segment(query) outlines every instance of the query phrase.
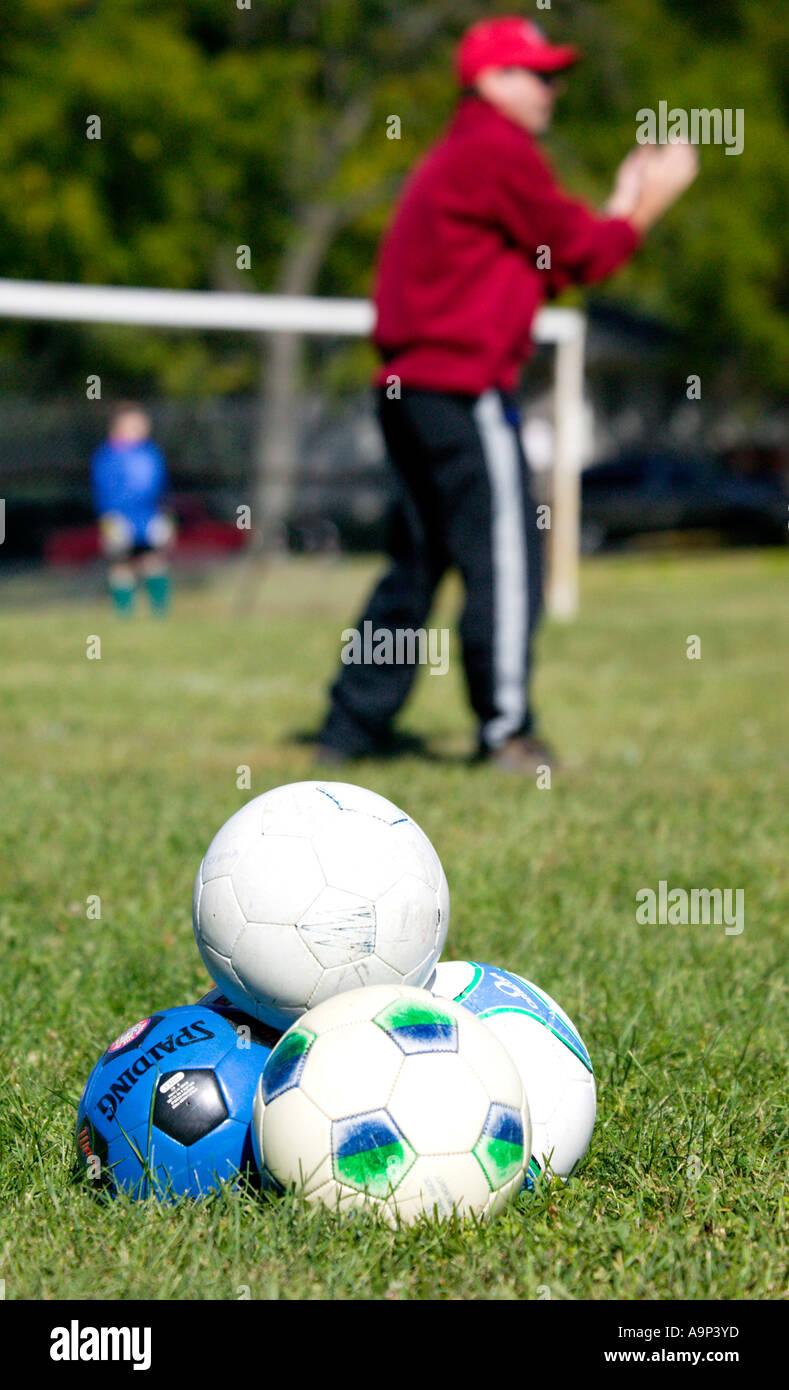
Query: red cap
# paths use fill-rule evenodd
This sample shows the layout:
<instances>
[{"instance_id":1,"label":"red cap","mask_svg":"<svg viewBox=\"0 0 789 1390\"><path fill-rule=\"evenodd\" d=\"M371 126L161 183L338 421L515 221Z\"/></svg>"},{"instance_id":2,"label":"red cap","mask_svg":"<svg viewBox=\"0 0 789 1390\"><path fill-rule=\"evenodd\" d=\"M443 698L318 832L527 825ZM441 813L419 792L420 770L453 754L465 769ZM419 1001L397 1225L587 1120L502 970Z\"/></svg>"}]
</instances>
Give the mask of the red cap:
<instances>
[{"instance_id":1,"label":"red cap","mask_svg":"<svg viewBox=\"0 0 789 1390\"><path fill-rule=\"evenodd\" d=\"M504 17L479 22L470 27L461 40L456 54L456 69L459 82L464 88L472 85L479 73L489 67L522 67L541 72L554 72L576 63L581 55L574 46L552 46L535 23L519 17Z\"/></svg>"}]
</instances>

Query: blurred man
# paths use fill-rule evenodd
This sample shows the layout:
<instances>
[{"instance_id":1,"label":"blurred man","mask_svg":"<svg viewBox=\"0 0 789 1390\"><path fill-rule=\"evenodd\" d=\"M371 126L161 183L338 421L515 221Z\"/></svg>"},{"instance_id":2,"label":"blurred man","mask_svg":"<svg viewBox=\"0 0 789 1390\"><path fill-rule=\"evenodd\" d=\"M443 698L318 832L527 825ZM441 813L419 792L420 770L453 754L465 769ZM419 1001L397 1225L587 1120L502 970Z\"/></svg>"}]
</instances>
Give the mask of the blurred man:
<instances>
[{"instance_id":1,"label":"blurred man","mask_svg":"<svg viewBox=\"0 0 789 1390\"><path fill-rule=\"evenodd\" d=\"M450 565L460 570L466 592L460 630L468 695L478 723L478 755L508 770L530 774L552 756L536 736L529 690L533 670L532 643L542 607L540 540L521 443L515 396L520 368L532 352L531 327L540 303L568 285L599 282L633 254L642 236L692 181L698 169L690 146L637 147L619 167L611 197L600 215L562 191L535 140L550 126L560 75L579 59L575 48L551 46L535 25L519 18L482 21L465 33L456 58L461 100L449 129L411 176L381 250L377 276L375 341L384 361L377 377L379 415L400 490L391 540L392 566L376 588L358 627L375 635L424 627L438 583ZM328 762L385 751L393 718L410 692L416 663L393 664L345 664L332 689L331 707L319 740L319 757Z\"/></svg>"},{"instance_id":2,"label":"blurred man","mask_svg":"<svg viewBox=\"0 0 789 1390\"><path fill-rule=\"evenodd\" d=\"M174 531L172 522L162 509L162 501L170 486L162 453L150 437L151 421L141 408L131 403L117 406L111 417L108 437L95 451L92 460L92 480L94 504L99 520L103 552L110 562L109 583L113 603L118 612L128 616L134 608L138 577L143 580L152 612L162 615L169 609L170 583L168 554Z\"/></svg>"}]
</instances>

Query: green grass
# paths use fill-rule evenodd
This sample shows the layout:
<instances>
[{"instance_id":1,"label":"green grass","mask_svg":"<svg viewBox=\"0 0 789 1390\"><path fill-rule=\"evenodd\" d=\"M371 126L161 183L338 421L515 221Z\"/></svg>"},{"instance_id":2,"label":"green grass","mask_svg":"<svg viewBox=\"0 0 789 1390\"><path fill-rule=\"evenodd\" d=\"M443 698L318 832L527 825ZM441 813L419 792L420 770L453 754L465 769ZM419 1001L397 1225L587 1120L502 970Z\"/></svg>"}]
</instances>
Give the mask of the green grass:
<instances>
[{"instance_id":1,"label":"green grass","mask_svg":"<svg viewBox=\"0 0 789 1390\"><path fill-rule=\"evenodd\" d=\"M252 794L312 775L311 752L293 736L317 724L345 628L370 582L371 565L300 563L268 573L243 607L235 575L206 590L180 591L171 620L118 622L100 602L27 604L27 590L9 583L0 623L1 751L0 1275L8 1298L261 1298L720 1299L787 1298L787 814L789 647L786 611L787 554L764 553L601 560L584 568L582 617L574 626L547 626L541 638L537 703L565 765L549 791L461 761L473 735L462 692L456 639L449 676L423 676L403 726L426 734L439 758L363 764L350 775L401 804L423 825L442 857L453 895L448 957L485 959L526 974L554 995L576 1021L590 1049L598 1080L598 1121L586 1163L568 1186L545 1186L485 1229L454 1224L391 1232L367 1217L340 1224L321 1210L229 1191L202 1204L95 1203L70 1176L74 1114L83 1080L110 1038L153 1008L194 1000L208 985L189 926L191 883L203 850L220 823ZM634 894L662 879L672 886L744 888L746 925L740 937L711 926L637 926ZM458 596L451 586L442 597L438 622L451 624ZM102 660L86 660L86 637L101 635ZM101 896L101 920L87 920L86 898ZM690 634L701 636L701 661L685 657ZM251 789L237 790L236 769L251 766Z\"/></svg>"}]
</instances>

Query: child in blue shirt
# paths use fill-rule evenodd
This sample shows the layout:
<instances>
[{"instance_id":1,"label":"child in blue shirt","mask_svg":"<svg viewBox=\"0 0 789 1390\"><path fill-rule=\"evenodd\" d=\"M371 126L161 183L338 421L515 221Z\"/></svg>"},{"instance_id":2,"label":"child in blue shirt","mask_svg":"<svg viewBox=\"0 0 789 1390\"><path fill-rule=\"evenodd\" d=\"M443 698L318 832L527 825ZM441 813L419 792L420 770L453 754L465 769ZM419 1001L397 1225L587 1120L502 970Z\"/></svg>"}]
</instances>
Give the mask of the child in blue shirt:
<instances>
[{"instance_id":1,"label":"child in blue shirt","mask_svg":"<svg viewBox=\"0 0 789 1390\"><path fill-rule=\"evenodd\" d=\"M168 610L170 598L169 551L174 535L173 523L162 509L162 500L170 487L163 454L150 437L151 422L144 410L133 404L123 404L116 407L112 415L107 439L95 450L92 459L92 481L94 504L99 520L103 552L110 562L109 583L113 603L119 612L129 615L134 607L138 577L143 579L152 611L161 615Z\"/></svg>"}]
</instances>

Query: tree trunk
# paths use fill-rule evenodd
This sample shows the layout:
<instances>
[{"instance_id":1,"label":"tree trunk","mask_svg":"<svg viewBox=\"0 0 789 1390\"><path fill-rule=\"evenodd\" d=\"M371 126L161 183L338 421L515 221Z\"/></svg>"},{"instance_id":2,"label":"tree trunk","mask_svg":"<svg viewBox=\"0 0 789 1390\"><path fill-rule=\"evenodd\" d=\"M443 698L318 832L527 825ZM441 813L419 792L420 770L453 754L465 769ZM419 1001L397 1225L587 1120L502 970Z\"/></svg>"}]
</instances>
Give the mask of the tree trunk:
<instances>
[{"instance_id":1,"label":"tree trunk","mask_svg":"<svg viewBox=\"0 0 789 1390\"><path fill-rule=\"evenodd\" d=\"M260 404L257 435L253 451L255 478L254 524L265 549L284 549L286 523L292 510L301 443L298 409L303 377L303 335L281 332L263 335L260 342ZM308 295L313 293L326 253L337 231L366 199L348 198L344 199L319 198L304 205L297 217L295 230L273 289L281 295ZM326 189L347 151L357 144L370 120L371 108L368 98L362 95L349 102L331 129L315 168L317 187Z\"/></svg>"}]
</instances>

